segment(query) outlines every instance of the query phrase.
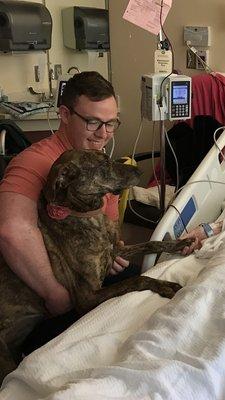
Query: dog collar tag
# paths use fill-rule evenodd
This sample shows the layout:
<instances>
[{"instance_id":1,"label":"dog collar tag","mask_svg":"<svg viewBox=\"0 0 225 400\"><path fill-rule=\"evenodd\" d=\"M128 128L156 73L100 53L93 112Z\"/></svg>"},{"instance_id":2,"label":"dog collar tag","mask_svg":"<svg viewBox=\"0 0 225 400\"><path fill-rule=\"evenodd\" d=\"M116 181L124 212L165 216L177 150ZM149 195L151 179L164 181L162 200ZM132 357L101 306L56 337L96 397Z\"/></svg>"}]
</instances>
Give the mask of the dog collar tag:
<instances>
[{"instance_id":1,"label":"dog collar tag","mask_svg":"<svg viewBox=\"0 0 225 400\"><path fill-rule=\"evenodd\" d=\"M58 220L62 220L64 219L71 214L71 210L67 207L60 206L48 204L47 207L47 212L49 217Z\"/></svg>"}]
</instances>

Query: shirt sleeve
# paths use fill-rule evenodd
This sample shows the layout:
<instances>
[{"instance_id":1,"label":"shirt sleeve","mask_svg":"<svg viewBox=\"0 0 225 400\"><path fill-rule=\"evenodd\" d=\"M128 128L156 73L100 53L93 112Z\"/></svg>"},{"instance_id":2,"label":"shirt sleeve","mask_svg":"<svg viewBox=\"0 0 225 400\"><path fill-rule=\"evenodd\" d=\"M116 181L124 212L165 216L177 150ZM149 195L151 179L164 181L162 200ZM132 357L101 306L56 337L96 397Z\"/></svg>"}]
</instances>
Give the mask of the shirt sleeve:
<instances>
[{"instance_id":1,"label":"shirt sleeve","mask_svg":"<svg viewBox=\"0 0 225 400\"><path fill-rule=\"evenodd\" d=\"M31 199L32 200L37 201L39 197L41 191L46 181L47 176L52 164L52 160L48 159L44 155L31 152L25 150L11 160L5 171L4 177L0 183L0 192L11 192L21 194Z\"/></svg>"}]
</instances>

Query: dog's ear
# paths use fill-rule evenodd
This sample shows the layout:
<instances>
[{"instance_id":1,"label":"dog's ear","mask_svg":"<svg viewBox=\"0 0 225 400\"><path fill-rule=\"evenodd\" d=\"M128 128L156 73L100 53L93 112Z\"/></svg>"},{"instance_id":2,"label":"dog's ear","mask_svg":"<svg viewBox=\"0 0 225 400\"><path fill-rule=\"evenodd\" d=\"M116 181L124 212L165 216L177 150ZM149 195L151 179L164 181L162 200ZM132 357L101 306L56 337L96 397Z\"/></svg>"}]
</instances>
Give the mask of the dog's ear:
<instances>
[{"instance_id":1,"label":"dog's ear","mask_svg":"<svg viewBox=\"0 0 225 400\"><path fill-rule=\"evenodd\" d=\"M72 180L76 179L76 177L79 173L79 168L73 163L69 162L61 164L57 164L53 165L52 169L51 169L47 179L47 182L43 190L46 199L49 203L53 203L57 198L59 194L62 199L63 195L64 192L65 195L65 189L70 185L71 181Z\"/></svg>"}]
</instances>

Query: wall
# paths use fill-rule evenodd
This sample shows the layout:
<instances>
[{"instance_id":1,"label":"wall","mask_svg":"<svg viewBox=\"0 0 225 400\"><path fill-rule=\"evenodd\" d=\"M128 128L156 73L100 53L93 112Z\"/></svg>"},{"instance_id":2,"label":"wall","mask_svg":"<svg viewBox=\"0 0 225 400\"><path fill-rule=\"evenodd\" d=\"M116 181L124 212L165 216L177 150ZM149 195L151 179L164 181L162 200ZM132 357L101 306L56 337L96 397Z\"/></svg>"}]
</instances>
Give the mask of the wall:
<instances>
[{"instance_id":1,"label":"wall","mask_svg":"<svg viewBox=\"0 0 225 400\"><path fill-rule=\"evenodd\" d=\"M112 80L120 100L122 124L116 136L115 156L130 154L137 135L140 121L140 79L142 74L153 72L153 58L156 45L156 36L122 19L122 17L129 0L109 0L111 42L112 56ZM185 69L186 59L186 51L183 41L183 26L188 25L209 25L212 29L212 45L210 49L211 67L218 71L225 71L224 45L225 25L225 0L173 0L172 8L169 13L164 27L173 45L175 53L175 66L185 74L191 75L196 72ZM0 55L0 84L12 100L23 100L28 97L27 86L33 86L37 91L41 91L43 86L47 90L46 54L42 52L23 55ZM71 65L77 65L81 70L97 68L105 77L107 73L107 62L106 57L94 61L84 54L75 53L63 47L61 29L61 18L60 14L61 8L74 5L85 5L105 8L105 0L82 0L78 1L68 0L46 0L47 5L53 17L53 28L52 47L49 52L51 64L62 63L64 73ZM137 151L144 151L152 149L152 142L153 124L145 121ZM33 69L36 64L44 65L45 75L42 83L35 83ZM157 123L155 127L156 137L156 147L159 147L159 136ZM150 168L148 162L146 168Z\"/></svg>"},{"instance_id":2,"label":"wall","mask_svg":"<svg viewBox=\"0 0 225 400\"><path fill-rule=\"evenodd\" d=\"M46 52L41 52L33 52L26 54L0 54L0 86L9 97L10 101L14 101L31 100L36 101L36 97L29 94L27 89L30 85L38 92L44 91L49 94L47 74L47 61ZM52 46L49 52L51 67L55 64L62 64L63 73L66 73L69 67L76 65L80 70L87 70L96 69L106 77L108 77L108 66L107 55L105 52L103 58L99 58L97 52L88 53L78 52L65 48L63 44L61 20L61 9L75 5L93 7L105 8L105 0L82 0L78 1L68 0L46 0L46 5L52 15L53 23ZM34 77L34 65L39 65L41 69L41 82L36 83ZM53 81L53 87L56 87L56 82ZM41 1L36 0L36 2L41 3Z\"/></svg>"},{"instance_id":3,"label":"wall","mask_svg":"<svg viewBox=\"0 0 225 400\"><path fill-rule=\"evenodd\" d=\"M122 17L129 0L109 1L112 57L112 75L115 88L120 97L121 109L121 116L122 124L118 132L116 142L115 155L130 154L137 135L140 121L140 79L142 74L153 72L153 63L154 51L156 47L156 37L148 32L122 19ZM166 21L164 28L170 39L174 48L175 56L175 67L181 70L183 74L191 75L196 72L194 70L186 69L186 49L183 43L183 27L187 25L207 25L211 26L212 32L212 45L210 49L210 66L217 71L225 71L224 45L225 29L225 4L224 0L180 0L173 0L173 4ZM137 151L146 151L152 149L152 143L153 123L145 121ZM155 130L157 134L156 146L159 147L159 131L156 123Z\"/></svg>"}]
</instances>

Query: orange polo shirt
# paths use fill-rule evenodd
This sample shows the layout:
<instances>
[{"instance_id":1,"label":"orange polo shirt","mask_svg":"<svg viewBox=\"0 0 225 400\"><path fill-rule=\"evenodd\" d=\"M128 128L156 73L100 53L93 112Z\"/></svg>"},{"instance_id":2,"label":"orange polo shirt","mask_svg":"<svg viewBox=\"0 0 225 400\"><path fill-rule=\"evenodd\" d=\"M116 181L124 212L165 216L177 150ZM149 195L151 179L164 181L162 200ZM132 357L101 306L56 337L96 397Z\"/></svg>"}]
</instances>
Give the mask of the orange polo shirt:
<instances>
[{"instance_id":1,"label":"orange polo shirt","mask_svg":"<svg viewBox=\"0 0 225 400\"><path fill-rule=\"evenodd\" d=\"M4 177L0 183L0 192L11 192L21 194L36 202L37 202L41 191L46 181L50 169L55 160L65 151L73 148L63 133L58 131L53 135L36 143L33 144L11 160L5 171ZM106 194L104 200L103 212L111 219L114 220L118 220L118 196L111 194Z\"/></svg>"}]
</instances>

